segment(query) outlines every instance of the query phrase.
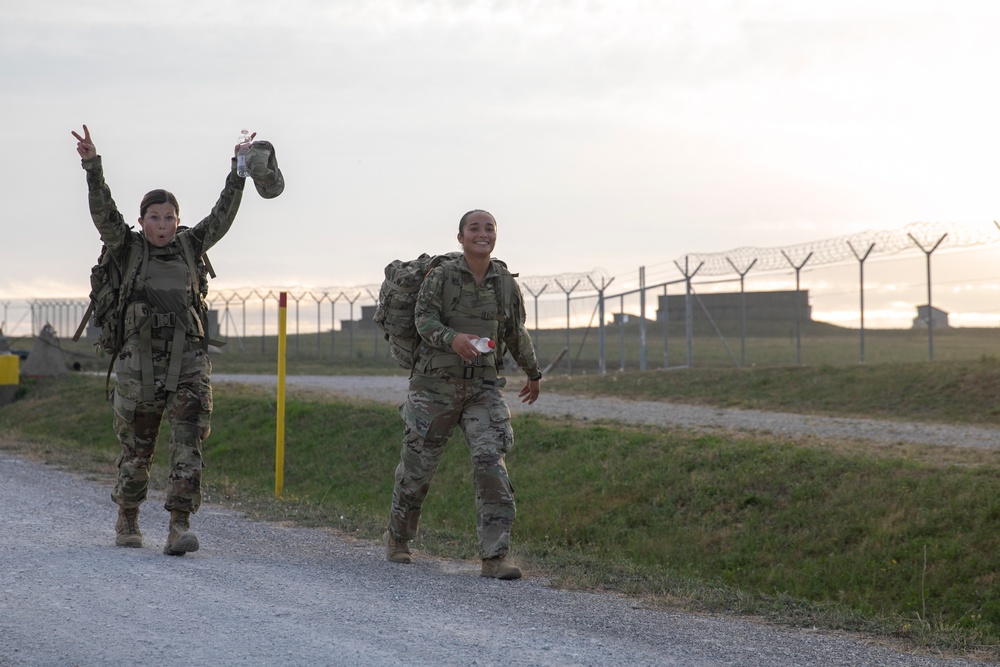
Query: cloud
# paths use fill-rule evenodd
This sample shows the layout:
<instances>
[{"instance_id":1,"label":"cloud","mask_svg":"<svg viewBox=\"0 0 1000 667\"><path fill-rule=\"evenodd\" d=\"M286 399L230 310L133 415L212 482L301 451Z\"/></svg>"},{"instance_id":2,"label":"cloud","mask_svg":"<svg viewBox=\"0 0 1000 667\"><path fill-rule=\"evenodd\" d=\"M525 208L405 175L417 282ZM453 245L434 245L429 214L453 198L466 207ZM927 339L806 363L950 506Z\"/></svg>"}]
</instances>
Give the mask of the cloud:
<instances>
[{"instance_id":1,"label":"cloud","mask_svg":"<svg viewBox=\"0 0 1000 667\"><path fill-rule=\"evenodd\" d=\"M68 286L81 284L98 249L86 212L84 184L68 131L87 121L105 156L109 182L128 218L145 190L165 186L180 195L186 215L203 215L216 199L233 140L241 127L255 128L277 145L288 187L280 199L267 203L250 196L214 260L229 285L291 281L316 284L371 284L389 259L414 252L450 249L458 214L475 206L493 209L505 230L498 253L525 275L546 275L610 265L632 275L636 266L689 252L806 242L838 235L841 229L897 228L915 220L989 220L997 215L990 191L1000 174L991 161L1000 144L993 122L989 64L996 60L995 18L969 19L965 3L656 1L414 0L171 3L55 0L11 5L0 25L0 98L18 132L8 140L0 181L10 185L11 247L28 248L46 231L45 273ZM4 263L33 274L40 264L4 255Z\"/></svg>"}]
</instances>

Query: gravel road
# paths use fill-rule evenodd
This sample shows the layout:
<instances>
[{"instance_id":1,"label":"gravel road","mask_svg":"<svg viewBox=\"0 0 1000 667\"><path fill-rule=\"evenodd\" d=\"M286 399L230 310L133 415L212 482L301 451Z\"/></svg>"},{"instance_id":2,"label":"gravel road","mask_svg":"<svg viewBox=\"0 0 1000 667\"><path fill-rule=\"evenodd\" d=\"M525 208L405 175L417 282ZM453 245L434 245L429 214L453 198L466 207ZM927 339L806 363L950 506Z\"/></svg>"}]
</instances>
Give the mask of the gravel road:
<instances>
[{"instance_id":1,"label":"gravel road","mask_svg":"<svg viewBox=\"0 0 1000 667\"><path fill-rule=\"evenodd\" d=\"M330 531L251 521L239 513L208 504L192 522L202 541L202 550L179 558L161 555L167 526L161 496L152 496L140 516L146 541L142 550L113 547L116 509L109 499L109 480L93 481L0 452L0 500L5 508L0 555L0 665L237 665L492 665L543 666L663 665L772 667L823 666L974 666L982 662L905 654L851 636L774 628L742 619L690 615L651 609L619 595L555 591L538 575L509 583L479 578L477 562L418 557L412 566L386 563L378 543L355 540ZM322 388L359 398L399 402L405 390L404 378L289 378L289 385ZM547 414L569 414L572 402L548 393L531 409ZM629 419L626 401L609 415L592 410L588 417ZM214 380L274 383L274 378L218 376ZM648 407L650 421L658 413L674 414L676 405ZM737 428L765 429L757 422ZM892 438L905 439L905 428Z\"/></svg>"}]
</instances>

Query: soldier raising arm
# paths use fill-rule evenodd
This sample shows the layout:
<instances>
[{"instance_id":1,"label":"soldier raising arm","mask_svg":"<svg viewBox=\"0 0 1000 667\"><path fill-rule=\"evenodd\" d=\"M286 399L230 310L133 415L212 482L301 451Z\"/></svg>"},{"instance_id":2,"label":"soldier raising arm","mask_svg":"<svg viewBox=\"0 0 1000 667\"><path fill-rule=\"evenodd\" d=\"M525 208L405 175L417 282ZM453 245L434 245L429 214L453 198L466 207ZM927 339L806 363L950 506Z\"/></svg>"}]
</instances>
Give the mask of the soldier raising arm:
<instances>
[{"instance_id":1,"label":"soldier raising arm","mask_svg":"<svg viewBox=\"0 0 1000 667\"><path fill-rule=\"evenodd\" d=\"M198 511L201 500L202 442L208 436L213 403L208 338L204 321L207 280L202 254L230 229L241 201L245 178L238 176L232 159L223 190L211 213L192 229L180 227L180 211L176 196L163 189L152 190L144 196L139 206L138 231L131 230L118 210L103 176L102 161L86 124L82 134L72 131L87 176L89 205L93 221L108 251L114 253L123 275L117 298L116 316L122 336L114 357L115 387L112 395L113 423L122 450L117 460L118 475L111 499L120 507L115 536L117 546L142 547L142 537L138 521L139 508L148 495L149 473L164 413L171 425L169 489L164 507L170 514L164 554L179 555L198 550L200 541L190 528L190 515Z\"/></svg>"}]
</instances>

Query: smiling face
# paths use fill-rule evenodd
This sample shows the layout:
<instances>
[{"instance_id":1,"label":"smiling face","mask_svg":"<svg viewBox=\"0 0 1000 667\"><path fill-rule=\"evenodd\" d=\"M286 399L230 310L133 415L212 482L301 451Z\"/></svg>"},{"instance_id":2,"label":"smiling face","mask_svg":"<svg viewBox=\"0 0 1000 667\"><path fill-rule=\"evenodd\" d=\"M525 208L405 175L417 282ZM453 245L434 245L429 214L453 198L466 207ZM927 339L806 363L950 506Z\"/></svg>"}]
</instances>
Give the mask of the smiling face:
<instances>
[{"instance_id":1,"label":"smiling face","mask_svg":"<svg viewBox=\"0 0 1000 667\"><path fill-rule=\"evenodd\" d=\"M495 220L489 212L476 210L465 215L460 223L460 230L457 238L467 258L489 258L495 246L497 238L497 225Z\"/></svg>"},{"instance_id":2,"label":"smiling face","mask_svg":"<svg viewBox=\"0 0 1000 667\"><path fill-rule=\"evenodd\" d=\"M144 215L138 219L146 239L155 247L162 248L169 244L175 236L180 222L174 205L170 203L149 204Z\"/></svg>"}]
</instances>

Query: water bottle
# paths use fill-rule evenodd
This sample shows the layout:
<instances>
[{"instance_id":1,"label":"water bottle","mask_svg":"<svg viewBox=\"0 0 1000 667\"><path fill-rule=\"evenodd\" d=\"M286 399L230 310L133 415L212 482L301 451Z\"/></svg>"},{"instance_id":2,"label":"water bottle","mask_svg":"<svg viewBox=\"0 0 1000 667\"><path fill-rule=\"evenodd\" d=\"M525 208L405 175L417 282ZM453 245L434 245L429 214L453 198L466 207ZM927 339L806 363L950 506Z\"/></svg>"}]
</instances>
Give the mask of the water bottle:
<instances>
[{"instance_id":1,"label":"water bottle","mask_svg":"<svg viewBox=\"0 0 1000 667\"><path fill-rule=\"evenodd\" d=\"M477 338L472 341L475 348L481 353L487 353L492 352L495 347L495 342L488 338Z\"/></svg>"},{"instance_id":2,"label":"water bottle","mask_svg":"<svg viewBox=\"0 0 1000 667\"><path fill-rule=\"evenodd\" d=\"M244 178L249 177L249 172L247 168L246 160L251 144L251 138L248 130L243 129L238 140L237 169L237 175Z\"/></svg>"}]
</instances>

